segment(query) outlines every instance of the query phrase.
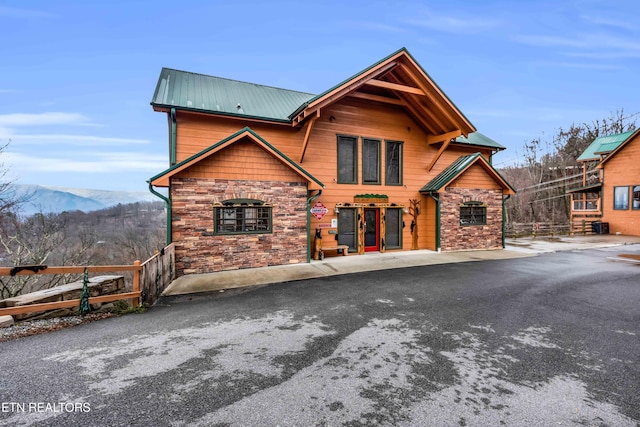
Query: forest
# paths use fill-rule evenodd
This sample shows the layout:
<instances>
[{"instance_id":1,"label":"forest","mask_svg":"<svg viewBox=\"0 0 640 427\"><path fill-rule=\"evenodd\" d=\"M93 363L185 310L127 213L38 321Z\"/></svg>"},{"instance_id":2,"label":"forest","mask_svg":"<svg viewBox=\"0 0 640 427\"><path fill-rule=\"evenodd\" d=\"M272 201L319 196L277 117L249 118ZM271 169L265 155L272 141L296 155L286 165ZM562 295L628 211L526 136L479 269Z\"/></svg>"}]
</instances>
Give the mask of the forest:
<instances>
[{"instance_id":1,"label":"forest","mask_svg":"<svg viewBox=\"0 0 640 427\"><path fill-rule=\"evenodd\" d=\"M98 265L131 265L136 260L145 261L166 245L166 214L163 202L141 202L129 204L122 204L101 210L89 212L77 211L57 213L40 213L25 217L15 213L16 202L11 200L12 206L0 211L0 265L6 266L25 265L75 266ZM21 275L12 277L8 276L0 276L0 299L55 286L80 279L69 275Z\"/></svg>"},{"instance_id":2,"label":"forest","mask_svg":"<svg viewBox=\"0 0 640 427\"><path fill-rule=\"evenodd\" d=\"M566 190L582 186L582 164L575 161L593 141L597 137L631 131L637 128L636 121L640 113L626 114L622 109L607 117L582 124L572 124L567 128L559 128L549 141L539 138L529 141L523 145L519 163L498 169L501 174L518 192L505 203L506 210L507 226L522 223L535 223L568 224L570 219L570 198ZM588 178L597 179L596 162L586 164Z\"/></svg>"}]
</instances>

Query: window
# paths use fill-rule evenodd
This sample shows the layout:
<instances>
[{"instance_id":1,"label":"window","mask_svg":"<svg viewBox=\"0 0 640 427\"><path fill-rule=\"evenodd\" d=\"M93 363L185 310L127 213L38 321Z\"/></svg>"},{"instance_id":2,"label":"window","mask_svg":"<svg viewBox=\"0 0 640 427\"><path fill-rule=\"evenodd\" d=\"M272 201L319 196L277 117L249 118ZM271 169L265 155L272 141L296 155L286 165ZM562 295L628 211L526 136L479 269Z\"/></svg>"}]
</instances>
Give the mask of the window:
<instances>
[{"instance_id":1,"label":"window","mask_svg":"<svg viewBox=\"0 0 640 427\"><path fill-rule=\"evenodd\" d=\"M357 250L356 230L357 216L356 209L340 207L338 218L338 245L345 245L349 246L349 250L353 251Z\"/></svg>"},{"instance_id":2,"label":"window","mask_svg":"<svg viewBox=\"0 0 640 427\"><path fill-rule=\"evenodd\" d=\"M233 199L225 201L219 206L214 207L214 229L215 234L241 234L264 233L271 233L272 229L272 206L264 206L264 202L256 200Z\"/></svg>"},{"instance_id":3,"label":"window","mask_svg":"<svg viewBox=\"0 0 640 427\"><path fill-rule=\"evenodd\" d=\"M621 186L619 187L614 187L614 210L627 210L629 207L629 186Z\"/></svg>"},{"instance_id":4,"label":"window","mask_svg":"<svg viewBox=\"0 0 640 427\"><path fill-rule=\"evenodd\" d=\"M402 247L402 210L398 208L387 208L385 215L385 223L386 227L385 240L385 245L387 249L396 249Z\"/></svg>"},{"instance_id":5,"label":"window","mask_svg":"<svg viewBox=\"0 0 640 427\"><path fill-rule=\"evenodd\" d=\"M402 164L403 146L402 142L396 141L386 141L385 156L386 165L385 178L385 185L403 185L402 174Z\"/></svg>"},{"instance_id":6,"label":"window","mask_svg":"<svg viewBox=\"0 0 640 427\"><path fill-rule=\"evenodd\" d=\"M640 210L640 185L638 185L633 187L632 194L632 209L636 210Z\"/></svg>"},{"instance_id":7,"label":"window","mask_svg":"<svg viewBox=\"0 0 640 427\"><path fill-rule=\"evenodd\" d=\"M363 163L362 180L363 184L380 184L380 154L381 140L362 138L362 151Z\"/></svg>"},{"instance_id":8,"label":"window","mask_svg":"<svg viewBox=\"0 0 640 427\"><path fill-rule=\"evenodd\" d=\"M472 202L465 202L460 208L460 226L475 225L486 225L486 213L487 209L485 205L481 202L470 201Z\"/></svg>"},{"instance_id":9,"label":"window","mask_svg":"<svg viewBox=\"0 0 640 427\"><path fill-rule=\"evenodd\" d=\"M357 137L349 136L338 136L337 145L338 171L337 182L345 184L357 184Z\"/></svg>"}]
</instances>

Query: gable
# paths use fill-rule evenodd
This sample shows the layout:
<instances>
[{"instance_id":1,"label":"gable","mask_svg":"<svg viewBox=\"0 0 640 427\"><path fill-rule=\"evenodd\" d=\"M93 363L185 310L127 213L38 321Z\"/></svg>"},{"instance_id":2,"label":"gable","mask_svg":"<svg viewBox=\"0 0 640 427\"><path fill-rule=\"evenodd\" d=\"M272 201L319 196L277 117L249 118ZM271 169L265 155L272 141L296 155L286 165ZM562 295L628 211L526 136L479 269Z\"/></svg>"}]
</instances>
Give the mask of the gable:
<instances>
[{"instance_id":1,"label":"gable","mask_svg":"<svg viewBox=\"0 0 640 427\"><path fill-rule=\"evenodd\" d=\"M347 96L363 99L368 101L396 105L405 109L429 134L434 136L431 143L444 141L477 131L469 121L406 50L403 48L305 103L292 116L294 125L303 121L307 118L320 115L322 109Z\"/></svg>"},{"instance_id":2,"label":"gable","mask_svg":"<svg viewBox=\"0 0 640 427\"><path fill-rule=\"evenodd\" d=\"M248 139L245 138L216 152L190 167L175 175L181 178L204 178L238 180L265 181L304 182L305 180L275 157Z\"/></svg>"},{"instance_id":3,"label":"gable","mask_svg":"<svg viewBox=\"0 0 640 427\"><path fill-rule=\"evenodd\" d=\"M515 191L493 167L479 152L471 155L462 156L457 159L419 190L422 194L433 193L437 193L449 186L468 186L468 188L503 188L503 194L515 194ZM491 181L496 183L497 187L491 186ZM474 179L480 179L480 182L475 183Z\"/></svg>"},{"instance_id":4,"label":"gable","mask_svg":"<svg viewBox=\"0 0 640 427\"><path fill-rule=\"evenodd\" d=\"M308 182L310 189L315 189L324 188L323 184L300 166L295 163L280 151L258 135L254 131L249 128L244 128L200 152L184 160L161 173L151 178L148 182L153 186L166 187L170 186L170 178L181 173L186 173L193 168L194 171L202 171L203 165L205 160L228 147L240 142L248 142L256 145L265 152L294 173ZM238 171L242 172L242 168L236 167ZM223 155L223 160L229 156Z\"/></svg>"},{"instance_id":5,"label":"gable","mask_svg":"<svg viewBox=\"0 0 640 427\"><path fill-rule=\"evenodd\" d=\"M474 164L468 168L459 176L448 184L447 187L470 188L495 189L501 189L502 187L499 182L496 181L495 177L488 173L487 170L478 164Z\"/></svg>"}]
</instances>

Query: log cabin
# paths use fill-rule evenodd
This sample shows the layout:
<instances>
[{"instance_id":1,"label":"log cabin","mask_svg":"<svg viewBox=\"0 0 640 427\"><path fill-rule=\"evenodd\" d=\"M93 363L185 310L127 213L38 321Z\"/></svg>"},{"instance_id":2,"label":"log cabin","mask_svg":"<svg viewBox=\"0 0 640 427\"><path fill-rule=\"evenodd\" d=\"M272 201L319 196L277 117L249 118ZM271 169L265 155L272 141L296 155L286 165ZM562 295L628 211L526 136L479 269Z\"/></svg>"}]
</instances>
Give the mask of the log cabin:
<instances>
[{"instance_id":1,"label":"log cabin","mask_svg":"<svg viewBox=\"0 0 640 427\"><path fill-rule=\"evenodd\" d=\"M168 206L168 239L175 244L177 275L308 262L329 255L349 256L380 252L420 249L442 251L504 248L503 203L515 191L492 166L492 156L505 147L480 133L404 47L322 93L312 94L166 68L162 68L151 104L155 111L167 114L169 167L148 180L150 191L164 199ZM169 188L167 198L154 188Z\"/></svg>"},{"instance_id":2,"label":"log cabin","mask_svg":"<svg viewBox=\"0 0 640 427\"><path fill-rule=\"evenodd\" d=\"M568 191L571 196L571 230L573 234L604 234L615 233L633 236L640 236L640 164L636 159L640 152L640 129L617 134L601 136L595 139L576 160L582 164L583 178L582 186Z\"/></svg>"}]
</instances>

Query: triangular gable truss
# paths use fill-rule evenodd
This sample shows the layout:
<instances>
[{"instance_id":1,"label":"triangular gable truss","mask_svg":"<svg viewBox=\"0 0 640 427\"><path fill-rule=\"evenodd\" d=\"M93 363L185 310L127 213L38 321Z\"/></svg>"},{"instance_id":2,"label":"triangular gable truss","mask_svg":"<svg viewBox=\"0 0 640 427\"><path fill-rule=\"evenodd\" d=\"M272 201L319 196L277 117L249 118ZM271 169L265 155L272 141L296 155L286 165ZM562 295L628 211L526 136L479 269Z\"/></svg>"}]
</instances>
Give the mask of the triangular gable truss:
<instances>
[{"instance_id":1,"label":"triangular gable truss","mask_svg":"<svg viewBox=\"0 0 640 427\"><path fill-rule=\"evenodd\" d=\"M461 156L453 162L439 174L426 184L420 191L422 193L437 193L441 191L461 176L472 166L476 164L480 165L494 180L500 184L503 189L503 194L514 195L516 192L509 184L479 152L471 155Z\"/></svg>"},{"instance_id":2,"label":"triangular gable truss","mask_svg":"<svg viewBox=\"0 0 640 427\"><path fill-rule=\"evenodd\" d=\"M475 127L461 112L406 50L403 48L359 73L305 103L290 116L293 125L297 126L308 118L319 116L322 109L347 96L405 107L409 113L429 134L428 143L433 144L441 142L447 144L453 139L476 131Z\"/></svg>"},{"instance_id":3,"label":"triangular gable truss","mask_svg":"<svg viewBox=\"0 0 640 427\"><path fill-rule=\"evenodd\" d=\"M171 177L189 168L212 155L227 147L246 138L250 140L280 161L284 165L306 180L310 183L309 189L319 189L324 188L324 184L318 180L305 170L261 137L250 128L246 127L211 146L175 165L161 173L153 177L149 180L150 184L157 187L169 187Z\"/></svg>"}]
</instances>

